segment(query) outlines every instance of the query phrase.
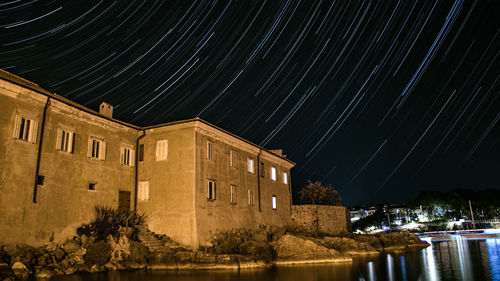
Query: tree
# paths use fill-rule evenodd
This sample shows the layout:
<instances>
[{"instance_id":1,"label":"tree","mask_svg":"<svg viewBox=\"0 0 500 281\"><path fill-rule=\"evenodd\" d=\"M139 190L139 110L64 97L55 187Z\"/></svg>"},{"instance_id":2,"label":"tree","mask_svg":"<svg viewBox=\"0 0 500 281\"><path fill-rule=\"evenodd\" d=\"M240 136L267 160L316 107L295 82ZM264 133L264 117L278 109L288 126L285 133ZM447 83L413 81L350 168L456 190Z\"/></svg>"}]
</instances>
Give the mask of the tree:
<instances>
[{"instance_id":1,"label":"tree","mask_svg":"<svg viewBox=\"0 0 500 281\"><path fill-rule=\"evenodd\" d=\"M337 206L343 206L341 198L336 190L329 185L324 187L321 182L317 181L314 182L308 181L308 184L302 188L302 189L299 193L299 197L302 202L306 204L332 205Z\"/></svg>"}]
</instances>

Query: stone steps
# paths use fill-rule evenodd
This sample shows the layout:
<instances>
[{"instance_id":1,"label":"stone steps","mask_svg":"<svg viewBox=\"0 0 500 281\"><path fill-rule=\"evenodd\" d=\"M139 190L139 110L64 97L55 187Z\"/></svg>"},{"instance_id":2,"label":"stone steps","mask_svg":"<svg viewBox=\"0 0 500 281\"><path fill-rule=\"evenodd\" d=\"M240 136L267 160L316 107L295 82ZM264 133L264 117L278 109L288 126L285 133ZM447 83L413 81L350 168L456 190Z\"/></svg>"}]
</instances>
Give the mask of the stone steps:
<instances>
[{"instance_id":1,"label":"stone steps","mask_svg":"<svg viewBox=\"0 0 500 281\"><path fill-rule=\"evenodd\" d=\"M165 246L165 242L158 239L154 233L148 230L147 226L139 226L138 229L139 230L138 235L139 240L141 241L143 245L147 247L151 252L156 252L160 251L162 252L166 252L171 251L169 247Z\"/></svg>"}]
</instances>

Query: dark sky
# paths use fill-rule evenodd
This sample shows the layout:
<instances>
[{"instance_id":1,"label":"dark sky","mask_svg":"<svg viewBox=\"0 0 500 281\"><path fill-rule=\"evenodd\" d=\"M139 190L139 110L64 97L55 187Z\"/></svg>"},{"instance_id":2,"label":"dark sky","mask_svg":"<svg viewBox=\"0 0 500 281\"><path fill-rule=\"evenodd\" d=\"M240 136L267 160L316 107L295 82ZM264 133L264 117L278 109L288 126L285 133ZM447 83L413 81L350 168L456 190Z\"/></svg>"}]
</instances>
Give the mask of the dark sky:
<instances>
[{"instance_id":1,"label":"dark sky","mask_svg":"<svg viewBox=\"0 0 500 281\"><path fill-rule=\"evenodd\" d=\"M310 179L330 184L339 191L346 204L408 200L424 189L438 190L500 188L500 101L499 97L500 1L299 1L66 1L6 0L0 2L0 67L34 82L51 91L94 109L103 100L115 105L115 118L139 125L148 125L195 117L199 117L267 148L281 148L297 165L292 171L293 188L296 193Z\"/></svg>"}]
</instances>

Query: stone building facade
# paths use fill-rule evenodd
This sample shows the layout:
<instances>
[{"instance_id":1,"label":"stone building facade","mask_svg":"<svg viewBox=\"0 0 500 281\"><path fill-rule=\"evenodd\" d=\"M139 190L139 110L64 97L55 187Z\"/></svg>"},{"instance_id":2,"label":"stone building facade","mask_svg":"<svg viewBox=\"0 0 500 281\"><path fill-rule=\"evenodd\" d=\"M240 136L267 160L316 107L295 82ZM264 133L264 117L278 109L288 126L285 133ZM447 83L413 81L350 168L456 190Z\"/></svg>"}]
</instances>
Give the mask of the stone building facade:
<instances>
[{"instance_id":1,"label":"stone building facade","mask_svg":"<svg viewBox=\"0 0 500 281\"><path fill-rule=\"evenodd\" d=\"M146 127L139 127L112 118L112 106L102 103L99 113L45 90L33 83L4 71L0 70L0 181L0 243L21 242L37 246L52 237L68 235L78 226L90 220L96 204L135 209L148 215L148 225L151 230L168 236L186 246L193 247L205 244L215 232L241 227L256 228L262 225L283 226L291 223L291 194L290 169L295 165L278 151L267 150L198 118Z\"/></svg>"}]
</instances>

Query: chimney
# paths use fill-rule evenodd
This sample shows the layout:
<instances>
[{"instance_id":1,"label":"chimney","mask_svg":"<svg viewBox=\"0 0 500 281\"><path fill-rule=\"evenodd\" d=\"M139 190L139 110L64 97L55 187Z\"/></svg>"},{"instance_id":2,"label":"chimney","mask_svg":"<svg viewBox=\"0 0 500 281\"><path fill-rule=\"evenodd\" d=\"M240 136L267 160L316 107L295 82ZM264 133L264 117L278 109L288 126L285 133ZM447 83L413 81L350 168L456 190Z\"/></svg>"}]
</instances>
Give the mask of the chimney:
<instances>
[{"instance_id":1,"label":"chimney","mask_svg":"<svg viewBox=\"0 0 500 281\"><path fill-rule=\"evenodd\" d=\"M113 116L113 106L105 102L102 102L99 108L99 113L110 118L114 117Z\"/></svg>"},{"instance_id":2,"label":"chimney","mask_svg":"<svg viewBox=\"0 0 500 281\"><path fill-rule=\"evenodd\" d=\"M282 157L285 157L286 159L286 155L283 154L282 149L270 149L271 152Z\"/></svg>"}]
</instances>

